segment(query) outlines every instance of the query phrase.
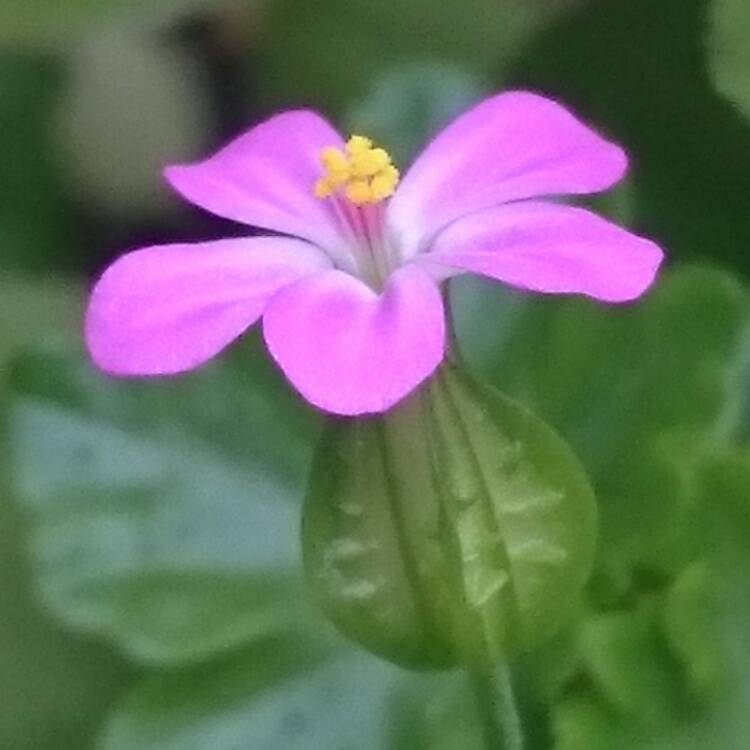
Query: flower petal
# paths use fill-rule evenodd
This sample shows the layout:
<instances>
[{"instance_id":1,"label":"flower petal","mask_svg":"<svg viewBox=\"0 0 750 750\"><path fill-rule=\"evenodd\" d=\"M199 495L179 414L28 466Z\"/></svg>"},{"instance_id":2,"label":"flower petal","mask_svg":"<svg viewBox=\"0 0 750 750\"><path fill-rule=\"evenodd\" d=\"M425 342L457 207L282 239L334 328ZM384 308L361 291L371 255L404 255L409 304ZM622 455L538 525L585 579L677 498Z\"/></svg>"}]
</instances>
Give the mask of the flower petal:
<instances>
[{"instance_id":1,"label":"flower petal","mask_svg":"<svg viewBox=\"0 0 750 750\"><path fill-rule=\"evenodd\" d=\"M215 355L260 317L267 301L278 289L307 275L331 266L329 259L314 246L297 239L259 237L194 244L181 244L150 247L127 254L118 260L105 272L93 291L86 319L86 340L92 359L102 369L116 375L160 375L177 373L197 367Z\"/></svg>"},{"instance_id":2,"label":"flower petal","mask_svg":"<svg viewBox=\"0 0 750 750\"><path fill-rule=\"evenodd\" d=\"M408 171L389 205L389 221L404 245L403 255L408 258L419 250L420 243L459 217L514 200L548 195L593 193L609 188L621 179L627 167L627 159L621 148L606 141L559 104L542 96L525 92L507 92L486 100L448 126L427 148Z\"/></svg>"},{"instance_id":3,"label":"flower petal","mask_svg":"<svg viewBox=\"0 0 750 750\"><path fill-rule=\"evenodd\" d=\"M445 267L478 273L522 288L545 293L580 293L608 302L623 302L637 298L651 285L663 257L661 249L652 242L629 232L584 209L542 202L525 201L474 214L458 221L438 236L431 251L418 257L418 262L431 266L437 276L452 275Z\"/></svg>"},{"instance_id":4,"label":"flower petal","mask_svg":"<svg viewBox=\"0 0 750 750\"><path fill-rule=\"evenodd\" d=\"M203 162L192 165L170 166L165 171L166 180L187 200L217 215L249 225L307 239L322 246L340 244L339 232L329 202L314 197L315 182L323 174L319 159L321 150L328 146L341 146L342 139L335 129L321 117L311 111L292 111L274 117L258 125Z\"/></svg>"},{"instance_id":5,"label":"flower petal","mask_svg":"<svg viewBox=\"0 0 750 750\"><path fill-rule=\"evenodd\" d=\"M436 283L418 266L410 266L397 270L380 296L359 280L340 271L330 271L301 281L283 290L271 300L263 316L264 335L270 352L292 383L307 400L324 410L345 416L383 412L407 395L432 373L444 356L445 331L442 299Z\"/></svg>"}]
</instances>

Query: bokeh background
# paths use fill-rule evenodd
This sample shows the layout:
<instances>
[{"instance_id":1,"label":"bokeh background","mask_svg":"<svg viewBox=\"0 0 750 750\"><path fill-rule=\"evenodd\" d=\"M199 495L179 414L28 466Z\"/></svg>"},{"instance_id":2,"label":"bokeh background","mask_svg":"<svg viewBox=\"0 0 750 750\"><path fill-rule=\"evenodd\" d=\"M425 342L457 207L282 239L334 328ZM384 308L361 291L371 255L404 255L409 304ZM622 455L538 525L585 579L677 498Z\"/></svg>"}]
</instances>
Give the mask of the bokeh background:
<instances>
[{"instance_id":1,"label":"bokeh background","mask_svg":"<svg viewBox=\"0 0 750 750\"><path fill-rule=\"evenodd\" d=\"M143 243L235 235L243 230L179 203L160 179L163 164L200 157L259 119L286 107L313 106L350 130L367 132L387 144L402 166L439 125L490 91L526 87L558 98L628 148L633 164L627 184L595 202L598 209L664 245L670 261L657 287L637 306L609 308L577 300L538 299L463 278L453 289L460 341L471 368L545 417L571 442L591 474L601 506L601 544L596 569L579 614L551 644L514 664L531 750L750 748L750 473L747 359L750 352L750 3L739 0L1 0L0 22L0 747L16 750L284 750L479 749L481 736L460 674L408 674L364 654L335 634L307 600L300 573L298 534L301 496L321 419L293 397L251 333L228 356L192 375L165 382L117 382L98 375L85 359L79 330L87 288L110 259Z\"/></svg>"}]
</instances>

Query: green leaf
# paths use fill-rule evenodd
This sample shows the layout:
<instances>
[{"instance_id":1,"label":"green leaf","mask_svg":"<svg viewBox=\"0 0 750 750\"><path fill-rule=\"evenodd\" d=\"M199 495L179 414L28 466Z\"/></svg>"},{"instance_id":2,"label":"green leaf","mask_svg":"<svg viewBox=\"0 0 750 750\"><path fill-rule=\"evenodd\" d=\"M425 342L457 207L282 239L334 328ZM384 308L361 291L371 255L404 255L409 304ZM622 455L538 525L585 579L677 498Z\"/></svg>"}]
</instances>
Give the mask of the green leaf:
<instances>
[{"instance_id":1,"label":"green leaf","mask_svg":"<svg viewBox=\"0 0 750 750\"><path fill-rule=\"evenodd\" d=\"M613 577L621 576L626 591L635 567L649 567L659 575L675 572L695 557L695 532L690 513L693 501L691 478L700 463L700 456L726 442L736 433L742 417L748 310L747 290L734 277L716 270L689 267L665 273L646 298L633 305L609 307L580 299L532 298L471 282L456 290L458 333L469 362L510 395L521 400L557 428L569 440L592 476L602 512L602 555L607 567L598 571L608 577L604 589L614 590Z\"/></svg>"},{"instance_id":2,"label":"green leaf","mask_svg":"<svg viewBox=\"0 0 750 750\"><path fill-rule=\"evenodd\" d=\"M553 719L553 729L555 737L554 750L634 750L639 746L635 741L633 729L629 730L631 737L627 737L627 730L619 723L616 715L599 701L592 700L587 693L571 695L562 700L556 708ZM626 738L621 736L626 732Z\"/></svg>"},{"instance_id":3,"label":"green leaf","mask_svg":"<svg viewBox=\"0 0 750 750\"><path fill-rule=\"evenodd\" d=\"M265 97L275 104L281 99L285 102L314 100L330 109L339 110L360 98L377 75L413 61L436 59L460 64L479 74L485 73L494 66L510 59L531 33L558 10L550 4L498 3L493 0L467 0L461 3L435 3L430 0L411 0L407 3L396 0L380 0L377 4L364 0L330 0L324 4L313 4L299 0L280 0L271 7L265 61L267 73L264 77Z\"/></svg>"},{"instance_id":4,"label":"green leaf","mask_svg":"<svg viewBox=\"0 0 750 750\"><path fill-rule=\"evenodd\" d=\"M721 629L720 620L726 592L720 579L704 560L686 568L673 584L665 602L663 617L665 631L674 652L684 663L693 689L698 696L710 698L720 693L725 684L728 671L722 650L716 646L721 640Z\"/></svg>"},{"instance_id":5,"label":"green leaf","mask_svg":"<svg viewBox=\"0 0 750 750\"><path fill-rule=\"evenodd\" d=\"M26 556L30 530L15 505L10 486L10 435L7 417L9 362L22 346L54 336L61 327L77 325L80 316L78 296L74 287L55 281L35 281L5 273L0 281L1 306L0 327L0 672L3 676L0 682L0 746L22 750L78 750L89 746L100 722L123 685L133 677L133 669L108 647L62 627L35 598L35 584Z\"/></svg>"},{"instance_id":6,"label":"green leaf","mask_svg":"<svg viewBox=\"0 0 750 750\"><path fill-rule=\"evenodd\" d=\"M662 717L671 713L685 699L680 690L680 680L676 662L672 661L659 636L659 601L647 599L634 610L594 615L587 620L581 632L581 654L586 671L608 703L620 714L635 717L645 725L658 725Z\"/></svg>"},{"instance_id":7,"label":"green leaf","mask_svg":"<svg viewBox=\"0 0 750 750\"><path fill-rule=\"evenodd\" d=\"M388 747L391 731L390 702L399 673L393 668L368 656L352 652L325 659L307 643L264 642L256 649L189 672L158 674L147 680L118 707L103 734L98 750L235 750L240 747L261 750L325 750L350 748L377 750Z\"/></svg>"},{"instance_id":8,"label":"green leaf","mask_svg":"<svg viewBox=\"0 0 750 750\"><path fill-rule=\"evenodd\" d=\"M707 44L709 70L718 91L737 106L746 116L750 118L750 45L748 45L748 30L750 26L750 9L744 0L711 0L710 23Z\"/></svg>"},{"instance_id":9,"label":"green leaf","mask_svg":"<svg viewBox=\"0 0 750 750\"><path fill-rule=\"evenodd\" d=\"M406 664L444 664L491 658L512 649L529 648L553 634L566 619L588 574L592 560L595 534L595 510L591 490L576 460L559 438L529 412L447 363L428 387L382 418L332 421L317 455L302 527L307 575L325 611L342 631L377 653Z\"/></svg>"},{"instance_id":10,"label":"green leaf","mask_svg":"<svg viewBox=\"0 0 750 750\"><path fill-rule=\"evenodd\" d=\"M739 238L750 237L750 213L747 209L747 196L750 191L750 172L747 168L747 154L750 149L750 128L746 119L717 94L707 74L706 39L712 0L603 0L570 3L571 9L539 32L521 51L510 67L502 61L497 70L509 84L548 93L575 109L586 120L624 146L632 161L634 227L641 233L654 238L664 247L671 261L710 258L748 274L746 242ZM737 13L730 33L746 52L747 25ZM733 4L747 17L746 2L735 0Z\"/></svg>"},{"instance_id":11,"label":"green leaf","mask_svg":"<svg viewBox=\"0 0 750 750\"><path fill-rule=\"evenodd\" d=\"M638 436L678 430L713 431L715 437L726 437L739 421L741 401L742 350L750 310L744 285L732 275L711 268L686 267L663 274L647 297L629 306L608 306L585 299L524 297L497 290L499 331L478 330L479 322L470 317L459 322L459 333L470 361L512 393L524 396L570 436L588 465L603 473L623 448L631 450ZM473 354L479 337L491 340L478 345L491 351L480 360ZM478 314L496 312L479 304ZM620 429L608 429L615 422Z\"/></svg>"},{"instance_id":12,"label":"green leaf","mask_svg":"<svg viewBox=\"0 0 750 750\"><path fill-rule=\"evenodd\" d=\"M107 646L67 631L49 617L33 596L33 582L25 560L26 528L11 504L4 485L4 477L0 477L0 633L0 671L3 676L0 686L0 746L17 750L78 750L87 747L120 690L133 676L133 669ZM4 434L0 446L5 448Z\"/></svg>"},{"instance_id":13,"label":"green leaf","mask_svg":"<svg viewBox=\"0 0 750 750\"><path fill-rule=\"evenodd\" d=\"M0 682L0 746L20 750L78 750L88 746L101 721L122 687L133 677L132 669L108 647L66 630L51 618L34 598L34 583L26 561L27 528L13 504L7 485L7 438L4 412L0 412L0 613L0 673L4 676Z\"/></svg>"},{"instance_id":14,"label":"green leaf","mask_svg":"<svg viewBox=\"0 0 750 750\"><path fill-rule=\"evenodd\" d=\"M120 702L106 726L97 750L201 750L209 745L217 750L233 750L246 747L261 750L323 750L351 748L370 750L426 748L433 750L484 750L485 744L465 673L406 673L363 653L345 649L322 649L316 642L277 640L264 642L217 663L149 676Z\"/></svg>"},{"instance_id":15,"label":"green leaf","mask_svg":"<svg viewBox=\"0 0 750 750\"><path fill-rule=\"evenodd\" d=\"M513 660L512 665L519 687L534 704L546 714L549 706L555 702L567 687L570 682L574 680L580 666L579 630L584 613L579 610L569 624L558 633L551 640L528 652L518 656Z\"/></svg>"},{"instance_id":16,"label":"green leaf","mask_svg":"<svg viewBox=\"0 0 750 750\"><path fill-rule=\"evenodd\" d=\"M633 610L592 614L581 629L579 646L582 662L575 689L564 695L554 707L553 724L556 750L600 750L607 748L627 750L681 747L668 742L681 728L691 724L694 711L683 688L679 666L671 657L661 638L659 615L662 601L651 596L642 600Z\"/></svg>"},{"instance_id":17,"label":"green leaf","mask_svg":"<svg viewBox=\"0 0 750 750\"><path fill-rule=\"evenodd\" d=\"M477 76L463 67L434 61L429 62L405 64L376 77L367 96L359 101L350 111L347 117L350 133L365 133L386 146L398 164L407 164L440 128L481 99L488 88Z\"/></svg>"},{"instance_id":18,"label":"green leaf","mask_svg":"<svg viewBox=\"0 0 750 750\"><path fill-rule=\"evenodd\" d=\"M409 750L416 748L434 750L485 750L486 746L474 698L467 675L460 672L414 674L402 675L396 696L391 706L391 722L395 729L392 750Z\"/></svg>"},{"instance_id":19,"label":"green leaf","mask_svg":"<svg viewBox=\"0 0 750 750\"><path fill-rule=\"evenodd\" d=\"M703 560L686 567L663 596L643 596L626 610L591 614L581 631L579 673L553 710L557 750L596 750L601 748L662 750L711 748L734 750L745 747L749 729L747 707L750 672L747 623L750 618L750 599L746 578L750 529L750 464L746 450L728 450L706 459L696 476L696 500L692 523L701 530Z\"/></svg>"},{"instance_id":20,"label":"green leaf","mask_svg":"<svg viewBox=\"0 0 750 750\"><path fill-rule=\"evenodd\" d=\"M76 350L35 353L19 360L13 372L15 391L10 418L16 492L34 527L32 553L39 586L46 605L67 624L109 636L139 660L174 663L195 660L276 631L288 629L307 615L298 582L297 532L299 503L315 427L273 378L268 380L258 358L243 360L240 368L224 362L188 378L140 383L119 381L96 374Z\"/></svg>"},{"instance_id":21,"label":"green leaf","mask_svg":"<svg viewBox=\"0 0 750 750\"><path fill-rule=\"evenodd\" d=\"M713 649L713 658L725 666L723 683L728 686L716 702L713 719L714 734L722 738L728 748L742 747L750 733L750 719L747 708L750 697L750 640L748 636L748 623L750 619L750 591L747 580L747 572L750 566L750 453L746 445L740 449L718 454L702 469L700 477L700 510L695 520L704 530L705 554L720 583L711 593L712 601L718 600L711 640L701 644L701 654Z\"/></svg>"},{"instance_id":22,"label":"green leaf","mask_svg":"<svg viewBox=\"0 0 750 750\"><path fill-rule=\"evenodd\" d=\"M700 500L696 515L696 523L701 524L705 531L703 553L723 569L732 569L733 577L741 576L744 571L744 563L750 555L750 547L746 544L750 534L750 452L746 443L742 447L714 453L710 460L701 467L698 490Z\"/></svg>"},{"instance_id":23,"label":"green leaf","mask_svg":"<svg viewBox=\"0 0 750 750\"><path fill-rule=\"evenodd\" d=\"M10 371L9 361L21 350L40 342L54 340L63 331L72 331L79 328L82 310L78 285L51 279L31 279L25 276L5 273L0 281L0 299L2 303L2 315L0 319L0 389Z\"/></svg>"}]
</instances>

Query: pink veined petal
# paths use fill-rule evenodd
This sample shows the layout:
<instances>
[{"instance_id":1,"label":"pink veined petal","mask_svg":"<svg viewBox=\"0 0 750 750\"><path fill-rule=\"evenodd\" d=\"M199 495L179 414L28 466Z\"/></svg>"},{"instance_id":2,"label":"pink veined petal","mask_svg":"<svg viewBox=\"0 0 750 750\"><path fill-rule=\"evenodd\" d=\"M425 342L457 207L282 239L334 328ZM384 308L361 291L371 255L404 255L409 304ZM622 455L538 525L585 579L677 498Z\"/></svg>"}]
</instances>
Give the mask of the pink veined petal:
<instances>
[{"instance_id":1,"label":"pink veined petal","mask_svg":"<svg viewBox=\"0 0 750 750\"><path fill-rule=\"evenodd\" d=\"M342 146L342 137L328 122L314 112L301 110L280 114L258 125L206 160L192 165L178 165L167 167L165 175L170 184L188 201L217 215L249 225L307 239L323 247L341 244L338 228L329 202L314 197L314 187L323 170L319 159L321 150L328 146Z\"/></svg>"},{"instance_id":2,"label":"pink veined petal","mask_svg":"<svg viewBox=\"0 0 750 750\"><path fill-rule=\"evenodd\" d=\"M609 188L623 177L627 167L627 158L621 148L605 140L559 104L547 98L529 92L507 92L488 99L457 119L437 136L406 173L389 206L389 223L403 244L403 258L411 257L437 231L461 216L514 200L551 195L593 193Z\"/></svg>"},{"instance_id":3,"label":"pink veined petal","mask_svg":"<svg viewBox=\"0 0 750 750\"><path fill-rule=\"evenodd\" d=\"M653 242L629 232L584 209L542 202L524 201L481 212L461 219L438 235L430 252L419 256L415 261L431 268L437 277L445 277L461 271L469 271L496 279L518 287L545 293L578 293L608 302L625 302L639 297L652 283L663 258L662 250Z\"/></svg>"},{"instance_id":4,"label":"pink veined petal","mask_svg":"<svg viewBox=\"0 0 750 750\"><path fill-rule=\"evenodd\" d=\"M354 415L383 412L407 395L433 372L444 356L445 334L443 305L437 284L418 266L408 266L398 270L391 276L383 293L379 295L355 277L336 270L305 279L279 292L270 302L263 316L264 335L270 352L290 381L306 399L323 410L342 415Z\"/></svg>"},{"instance_id":5,"label":"pink veined petal","mask_svg":"<svg viewBox=\"0 0 750 750\"><path fill-rule=\"evenodd\" d=\"M314 246L297 239L260 237L245 239L231 239L205 243L156 246L135 251L122 257L106 270L92 293L85 324L87 345L93 360L103 370L116 375L167 375L189 370L202 364L219 352L259 318L269 298L282 287L307 275L330 267L330 260Z\"/></svg>"}]
</instances>

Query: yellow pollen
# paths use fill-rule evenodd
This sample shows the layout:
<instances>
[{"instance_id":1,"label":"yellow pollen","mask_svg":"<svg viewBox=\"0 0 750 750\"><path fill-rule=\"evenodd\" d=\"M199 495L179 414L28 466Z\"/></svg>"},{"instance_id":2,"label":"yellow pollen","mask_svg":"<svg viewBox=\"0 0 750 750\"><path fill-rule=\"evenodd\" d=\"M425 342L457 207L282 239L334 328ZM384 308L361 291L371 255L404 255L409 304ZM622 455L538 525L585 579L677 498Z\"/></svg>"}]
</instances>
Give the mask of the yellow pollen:
<instances>
[{"instance_id":1,"label":"yellow pollen","mask_svg":"<svg viewBox=\"0 0 750 750\"><path fill-rule=\"evenodd\" d=\"M353 176L358 177L367 178L374 177L391 164L391 159L385 150L381 149L373 149L357 153L351 159L351 171Z\"/></svg>"},{"instance_id":2,"label":"yellow pollen","mask_svg":"<svg viewBox=\"0 0 750 750\"><path fill-rule=\"evenodd\" d=\"M395 187L399 181L400 177L399 170L390 164L370 180L370 189L375 201L380 201L392 195Z\"/></svg>"},{"instance_id":3,"label":"yellow pollen","mask_svg":"<svg viewBox=\"0 0 750 750\"><path fill-rule=\"evenodd\" d=\"M367 180L351 180L346 187L346 196L352 202L358 205L372 202L371 189Z\"/></svg>"},{"instance_id":4,"label":"yellow pollen","mask_svg":"<svg viewBox=\"0 0 750 750\"><path fill-rule=\"evenodd\" d=\"M359 153L367 152L373 148L373 142L368 138L357 135L352 135L346 145L346 151L353 156Z\"/></svg>"},{"instance_id":5,"label":"yellow pollen","mask_svg":"<svg viewBox=\"0 0 750 750\"><path fill-rule=\"evenodd\" d=\"M351 171L350 160L341 152L337 148L330 147L323 150L321 156L321 160L327 172L327 179L336 184L340 184L345 182L349 179Z\"/></svg>"},{"instance_id":6,"label":"yellow pollen","mask_svg":"<svg viewBox=\"0 0 750 750\"><path fill-rule=\"evenodd\" d=\"M320 161L325 171L314 187L315 196L322 199L330 197L338 193L340 188L351 202L357 205L380 202L393 194L400 178L399 172L395 167L389 154L383 148L374 148L372 140L358 135L352 135L343 150L332 147L324 148L320 155Z\"/></svg>"},{"instance_id":7,"label":"yellow pollen","mask_svg":"<svg viewBox=\"0 0 750 750\"><path fill-rule=\"evenodd\" d=\"M329 197L335 192L334 186L330 184L328 180L323 177L316 182L314 190L314 194L316 197L321 199Z\"/></svg>"}]
</instances>

